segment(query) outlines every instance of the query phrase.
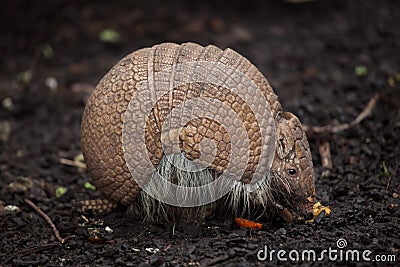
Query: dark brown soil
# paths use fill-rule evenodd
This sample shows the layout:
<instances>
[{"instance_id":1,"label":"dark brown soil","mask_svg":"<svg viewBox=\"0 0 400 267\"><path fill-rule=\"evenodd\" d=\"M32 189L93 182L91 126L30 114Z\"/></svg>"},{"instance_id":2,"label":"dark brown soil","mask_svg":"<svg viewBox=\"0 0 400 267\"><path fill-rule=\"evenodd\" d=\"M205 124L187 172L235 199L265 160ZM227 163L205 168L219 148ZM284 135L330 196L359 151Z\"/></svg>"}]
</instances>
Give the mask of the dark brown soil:
<instances>
[{"instance_id":1,"label":"dark brown soil","mask_svg":"<svg viewBox=\"0 0 400 267\"><path fill-rule=\"evenodd\" d=\"M346 239L348 249L371 250L373 255L394 255L400 263L400 172L399 168L400 150L400 9L397 1L352 0L348 1L321 0L302 4L292 4L282 1L128 1L127 2L71 1L3 1L0 10L0 255L0 266L79 266L142 265L169 266L226 265L237 266L286 264L276 259L262 262L257 259L257 252L262 248L293 250L314 249L319 252L330 247L337 249L337 239ZM182 42L188 41L233 48L251 60L267 77L277 93L285 109L295 113L307 125L324 125L333 122L348 122L356 117L374 94L379 93L381 97L372 114L353 129L336 134L310 137L317 177L317 190L320 201L332 208L332 215L315 224L286 224L278 219L259 232L240 229L230 220L213 219L199 227L175 227L163 224L145 224L119 211L106 216L87 216L88 222L73 209L72 201L100 197L99 193L83 187L91 178L76 168L60 163L61 158L71 159L80 153L80 121L87 95L109 68L123 56L136 49L165 41ZM63 237L74 235L62 245L56 240L49 225L23 201L24 197L32 200L52 219ZM331 146L333 168L329 170L322 168L317 143L327 139ZM107 28L114 29L121 35L116 44L99 41L98 33ZM330 264L355 265L355 262L324 260L320 265ZM67 193L58 198L54 192L61 186L67 188ZM9 204L20 208L15 212L3 210ZM303 261L303 265L311 265L312 261ZM396 261L387 263L381 265L396 265ZM104 231L108 225L114 232Z\"/></svg>"}]
</instances>

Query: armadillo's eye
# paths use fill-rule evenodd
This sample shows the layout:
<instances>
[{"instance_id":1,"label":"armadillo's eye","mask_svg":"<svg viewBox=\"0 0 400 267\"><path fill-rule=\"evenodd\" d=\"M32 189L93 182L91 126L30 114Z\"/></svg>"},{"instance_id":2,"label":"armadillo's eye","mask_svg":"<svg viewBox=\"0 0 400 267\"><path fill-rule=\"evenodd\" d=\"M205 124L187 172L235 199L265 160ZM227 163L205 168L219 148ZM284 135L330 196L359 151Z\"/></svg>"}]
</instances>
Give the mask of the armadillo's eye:
<instances>
[{"instance_id":1,"label":"armadillo's eye","mask_svg":"<svg viewBox=\"0 0 400 267\"><path fill-rule=\"evenodd\" d=\"M287 171L289 175L294 176L297 174L297 170L293 168L288 168Z\"/></svg>"}]
</instances>

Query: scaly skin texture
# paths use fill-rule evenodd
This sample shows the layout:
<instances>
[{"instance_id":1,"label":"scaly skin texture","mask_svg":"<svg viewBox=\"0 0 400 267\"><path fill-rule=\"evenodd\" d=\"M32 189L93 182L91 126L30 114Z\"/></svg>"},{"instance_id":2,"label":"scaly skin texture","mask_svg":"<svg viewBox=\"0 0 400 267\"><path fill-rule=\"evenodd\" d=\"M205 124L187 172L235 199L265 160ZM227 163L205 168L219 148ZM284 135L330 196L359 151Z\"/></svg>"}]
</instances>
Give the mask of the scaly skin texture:
<instances>
[{"instance_id":1,"label":"scaly skin texture","mask_svg":"<svg viewBox=\"0 0 400 267\"><path fill-rule=\"evenodd\" d=\"M308 142L299 120L291 113L283 112L277 97L265 77L246 59L231 49L222 50L214 46L203 47L193 43L177 44L165 43L149 48L141 49L125 57L110 70L99 83L87 103L82 121L82 149L88 171L95 185L113 202L129 205L137 196L141 190L133 178L125 161L122 142L124 115L130 101L138 89L141 82L146 82L150 76L176 64L195 61L219 62L243 73L255 83L265 98L270 110L257 110L259 98L249 103L230 90L223 87L201 83L195 83L176 87L167 94L160 97L147 118L145 134L147 153L153 165L157 166L164 154L184 151L187 158L191 160L200 159L200 143L205 139L212 139L216 145L216 155L209 166L209 169L218 173L223 172L229 163L232 144L230 137L221 123L210 118L200 116L190 121L181 128L164 132L162 127L169 113L183 102L200 96L214 98L232 109L240 119L249 138L248 160L243 176L237 178L244 183L249 182L260 160L262 139L261 131L265 130L266 136L275 135L275 154L272 165L271 174L277 177L271 185L273 192L280 192L276 198L298 213L304 214L312 207L315 197L313 166ZM268 128L262 129L255 117L256 112L265 115L266 120L272 120L276 127L275 133ZM162 149L162 143L167 144L178 135L180 151ZM225 110L220 106L209 106L204 109L213 109L217 112ZM236 132L236 137L241 138L242 133ZM127 145L135 153L135 147ZM250 91L242 93L252 95ZM230 120L222 123L231 124Z\"/></svg>"}]
</instances>

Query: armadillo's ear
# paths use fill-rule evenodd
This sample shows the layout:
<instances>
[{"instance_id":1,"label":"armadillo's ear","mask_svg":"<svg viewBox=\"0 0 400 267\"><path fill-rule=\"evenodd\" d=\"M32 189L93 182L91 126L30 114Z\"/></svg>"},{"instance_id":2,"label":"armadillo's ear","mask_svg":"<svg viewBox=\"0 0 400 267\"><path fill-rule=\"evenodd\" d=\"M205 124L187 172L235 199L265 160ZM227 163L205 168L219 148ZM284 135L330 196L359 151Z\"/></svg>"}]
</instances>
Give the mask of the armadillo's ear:
<instances>
[{"instance_id":1,"label":"armadillo's ear","mask_svg":"<svg viewBox=\"0 0 400 267\"><path fill-rule=\"evenodd\" d=\"M301 128L301 123L297 116L296 117L293 113L289 112L283 112L283 113L282 117L287 120L288 120L288 121L291 125L291 126L295 127L292 129L299 127Z\"/></svg>"},{"instance_id":2,"label":"armadillo's ear","mask_svg":"<svg viewBox=\"0 0 400 267\"><path fill-rule=\"evenodd\" d=\"M297 137L296 131L300 122L296 116L289 112L283 112L282 117L278 120L277 129L277 153L279 157L283 159L289 155L293 150L295 145L295 141Z\"/></svg>"}]
</instances>

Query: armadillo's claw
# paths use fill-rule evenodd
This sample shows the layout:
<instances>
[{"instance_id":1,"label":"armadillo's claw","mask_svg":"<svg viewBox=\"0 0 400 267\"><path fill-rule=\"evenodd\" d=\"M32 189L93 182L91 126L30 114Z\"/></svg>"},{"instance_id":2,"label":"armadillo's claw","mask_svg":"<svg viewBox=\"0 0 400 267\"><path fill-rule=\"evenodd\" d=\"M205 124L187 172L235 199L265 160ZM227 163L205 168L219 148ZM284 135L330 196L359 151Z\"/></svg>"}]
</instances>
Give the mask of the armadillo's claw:
<instances>
[{"instance_id":1,"label":"armadillo's claw","mask_svg":"<svg viewBox=\"0 0 400 267\"><path fill-rule=\"evenodd\" d=\"M294 221L295 219L294 213L293 215L288 209L277 203L275 203L275 207L277 210L279 214L285 221L285 222L290 223Z\"/></svg>"},{"instance_id":2,"label":"armadillo's claw","mask_svg":"<svg viewBox=\"0 0 400 267\"><path fill-rule=\"evenodd\" d=\"M323 217L330 215L331 211L330 207L324 206L319 202L316 202L313 207L313 208L312 212L313 216L311 219L307 220L305 220L305 223L316 222L320 222Z\"/></svg>"},{"instance_id":3,"label":"armadillo's claw","mask_svg":"<svg viewBox=\"0 0 400 267\"><path fill-rule=\"evenodd\" d=\"M290 223L294 221L294 217L293 215L288 209L284 208L283 209L279 211L280 215L285 221L285 222Z\"/></svg>"}]
</instances>

